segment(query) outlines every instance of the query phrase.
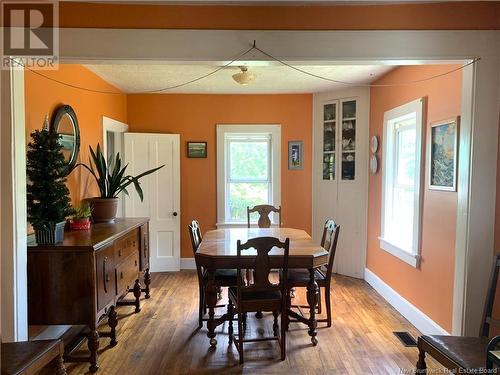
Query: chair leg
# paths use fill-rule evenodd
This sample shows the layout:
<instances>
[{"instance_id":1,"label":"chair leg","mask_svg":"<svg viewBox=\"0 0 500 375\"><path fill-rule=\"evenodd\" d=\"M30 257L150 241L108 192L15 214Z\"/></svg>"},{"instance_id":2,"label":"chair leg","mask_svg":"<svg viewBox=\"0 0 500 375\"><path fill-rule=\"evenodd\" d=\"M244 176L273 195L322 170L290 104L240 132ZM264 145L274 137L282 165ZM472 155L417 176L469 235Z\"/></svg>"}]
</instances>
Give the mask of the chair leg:
<instances>
[{"instance_id":1,"label":"chair leg","mask_svg":"<svg viewBox=\"0 0 500 375\"><path fill-rule=\"evenodd\" d=\"M247 327L247 314L246 312L242 314L242 318L243 332L245 332Z\"/></svg>"},{"instance_id":2,"label":"chair leg","mask_svg":"<svg viewBox=\"0 0 500 375\"><path fill-rule=\"evenodd\" d=\"M239 313L238 316L238 343L237 341L239 356L239 363L242 364L244 363L243 344L244 335L243 322L243 318L244 314Z\"/></svg>"},{"instance_id":3,"label":"chair leg","mask_svg":"<svg viewBox=\"0 0 500 375\"><path fill-rule=\"evenodd\" d=\"M290 321L288 314L288 310L291 309L291 291L287 291L286 302L286 308L284 313L282 312L283 316L284 314L285 323L284 325L286 330L288 330Z\"/></svg>"},{"instance_id":4,"label":"chair leg","mask_svg":"<svg viewBox=\"0 0 500 375\"><path fill-rule=\"evenodd\" d=\"M331 327L332 323L331 310L331 295L330 290L329 288L325 288L325 302L327 313L327 327Z\"/></svg>"},{"instance_id":5,"label":"chair leg","mask_svg":"<svg viewBox=\"0 0 500 375\"><path fill-rule=\"evenodd\" d=\"M234 316L233 305L231 300L229 297L228 302L228 317L229 321L228 325L229 343L229 345L231 345L233 341L233 314Z\"/></svg>"},{"instance_id":6,"label":"chair leg","mask_svg":"<svg viewBox=\"0 0 500 375\"><path fill-rule=\"evenodd\" d=\"M202 328L203 324L203 317L205 309L205 304L204 291L202 286L200 286L199 289L199 316L198 318L199 328Z\"/></svg>"},{"instance_id":7,"label":"chair leg","mask_svg":"<svg viewBox=\"0 0 500 375\"><path fill-rule=\"evenodd\" d=\"M426 368L427 370L425 359L425 351L419 347L419 352L418 361L416 365L416 373L419 374L425 374L427 373Z\"/></svg>"},{"instance_id":8,"label":"chair leg","mask_svg":"<svg viewBox=\"0 0 500 375\"><path fill-rule=\"evenodd\" d=\"M281 359L282 361L286 359L286 333L288 321L288 315L286 311L281 311L281 322L280 326L281 330L281 335L280 339L281 341L280 345L281 349Z\"/></svg>"},{"instance_id":9,"label":"chair leg","mask_svg":"<svg viewBox=\"0 0 500 375\"><path fill-rule=\"evenodd\" d=\"M320 314L322 313L322 309L321 294L321 288L319 288L318 291L318 298L317 313ZM326 295L326 290L325 292L325 297Z\"/></svg>"},{"instance_id":10,"label":"chair leg","mask_svg":"<svg viewBox=\"0 0 500 375\"><path fill-rule=\"evenodd\" d=\"M279 311L273 311L274 322L273 323L273 335L276 337L278 337L279 329L278 321Z\"/></svg>"}]
</instances>

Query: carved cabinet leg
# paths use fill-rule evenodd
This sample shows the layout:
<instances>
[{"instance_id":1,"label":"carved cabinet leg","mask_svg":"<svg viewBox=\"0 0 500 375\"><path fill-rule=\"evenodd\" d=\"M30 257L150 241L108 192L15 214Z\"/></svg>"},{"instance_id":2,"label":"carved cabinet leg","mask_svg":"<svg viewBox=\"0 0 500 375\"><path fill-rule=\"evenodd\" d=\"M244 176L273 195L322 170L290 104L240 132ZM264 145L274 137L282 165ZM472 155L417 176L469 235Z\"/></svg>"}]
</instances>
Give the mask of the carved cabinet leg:
<instances>
[{"instance_id":1,"label":"carved cabinet leg","mask_svg":"<svg viewBox=\"0 0 500 375\"><path fill-rule=\"evenodd\" d=\"M418 361L416 365L416 373L419 374L425 374L427 373L426 368L427 370L425 359L425 351L419 348L419 352Z\"/></svg>"},{"instance_id":2,"label":"carved cabinet leg","mask_svg":"<svg viewBox=\"0 0 500 375\"><path fill-rule=\"evenodd\" d=\"M309 282L307 286L307 299L309 306L310 317L309 320L309 328L308 333L311 337L311 341L313 346L317 345L317 337L316 339L317 332L316 327L317 329L317 322L315 314L316 312L316 307L318 303L319 295L319 289L315 279L314 273L314 269L310 268L309 271Z\"/></svg>"},{"instance_id":3,"label":"carved cabinet leg","mask_svg":"<svg viewBox=\"0 0 500 375\"><path fill-rule=\"evenodd\" d=\"M116 332L116 327L118 322L116 309L115 306L111 306L108 315L108 325L110 328L110 336L111 340L110 345L113 347L117 345Z\"/></svg>"},{"instance_id":4,"label":"carved cabinet leg","mask_svg":"<svg viewBox=\"0 0 500 375\"><path fill-rule=\"evenodd\" d=\"M140 312L140 301L141 291L141 287L139 279L136 279L133 289L133 294L135 298L135 311L136 313Z\"/></svg>"},{"instance_id":5,"label":"carved cabinet leg","mask_svg":"<svg viewBox=\"0 0 500 375\"><path fill-rule=\"evenodd\" d=\"M144 279L145 289L144 288L145 294L145 298L148 299L150 298L150 291L151 277L149 268L147 268L144 275Z\"/></svg>"},{"instance_id":6,"label":"carved cabinet leg","mask_svg":"<svg viewBox=\"0 0 500 375\"><path fill-rule=\"evenodd\" d=\"M66 369L64 365L63 357L62 356L58 356L53 362L53 366L55 375L65 375L67 374Z\"/></svg>"},{"instance_id":7,"label":"carved cabinet leg","mask_svg":"<svg viewBox=\"0 0 500 375\"><path fill-rule=\"evenodd\" d=\"M90 354L89 361L91 365L90 364L89 371L93 373L94 373L99 369L98 360L98 353L97 353L99 346L99 335L97 331L96 330L92 330L87 336L88 342L88 348L90 352Z\"/></svg>"}]
</instances>

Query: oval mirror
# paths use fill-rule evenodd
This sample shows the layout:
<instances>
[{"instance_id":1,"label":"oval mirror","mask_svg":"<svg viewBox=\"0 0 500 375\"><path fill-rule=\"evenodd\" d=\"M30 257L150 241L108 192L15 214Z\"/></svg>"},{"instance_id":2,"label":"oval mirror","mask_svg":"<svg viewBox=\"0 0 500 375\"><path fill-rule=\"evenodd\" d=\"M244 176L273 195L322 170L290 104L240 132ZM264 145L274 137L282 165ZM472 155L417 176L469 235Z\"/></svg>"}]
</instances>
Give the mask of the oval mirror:
<instances>
[{"instance_id":1,"label":"oval mirror","mask_svg":"<svg viewBox=\"0 0 500 375\"><path fill-rule=\"evenodd\" d=\"M78 122L74 111L70 105L62 105L57 111L52 122L52 130L56 132L60 135L59 141L62 146L62 151L68 165L69 172L73 169L76 163L78 157L80 145L80 134Z\"/></svg>"}]
</instances>

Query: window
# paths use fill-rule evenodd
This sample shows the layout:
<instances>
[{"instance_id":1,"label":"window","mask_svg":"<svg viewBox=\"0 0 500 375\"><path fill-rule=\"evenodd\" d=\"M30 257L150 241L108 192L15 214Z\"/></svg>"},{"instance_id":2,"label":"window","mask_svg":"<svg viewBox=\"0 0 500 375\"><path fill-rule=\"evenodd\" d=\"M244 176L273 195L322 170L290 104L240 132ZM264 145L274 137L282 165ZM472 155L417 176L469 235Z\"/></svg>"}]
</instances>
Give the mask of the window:
<instances>
[{"instance_id":1,"label":"window","mask_svg":"<svg viewBox=\"0 0 500 375\"><path fill-rule=\"evenodd\" d=\"M247 224L247 206L251 207L260 204L280 205L280 147L281 141L279 125L217 125L217 176L218 204L218 226L236 224ZM271 217L273 222L278 218Z\"/></svg>"},{"instance_id":2,"label":"window","mask_svg":"<svg viewBox=\"0 0 500 375\"><path fill-rule=\"evenodd\" d=\"M416 267L418 263L420 250L420 212L421 196L420 192L421 178L422 134L422 105L423 99L419 99L386 112L384 116L384 153L382 189L382 224L380 242L380 247L410 264Z\"/></svg>"}]
</instances>

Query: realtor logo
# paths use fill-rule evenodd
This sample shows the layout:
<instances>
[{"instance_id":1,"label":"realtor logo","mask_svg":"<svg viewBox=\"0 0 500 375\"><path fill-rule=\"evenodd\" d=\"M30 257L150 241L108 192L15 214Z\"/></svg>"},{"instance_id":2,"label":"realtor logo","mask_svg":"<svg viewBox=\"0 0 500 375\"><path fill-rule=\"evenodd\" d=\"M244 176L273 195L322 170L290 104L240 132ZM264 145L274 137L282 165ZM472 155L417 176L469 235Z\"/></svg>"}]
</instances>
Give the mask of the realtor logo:
<instances>
[{"instance_id":1,"label":"realtor logo","mask_svg":"<svg viewBox=\"0 0 500 375\"><path fill-rule=\"evenodd\" d=\"M16 1L6 1L2 3L2 22L3 26L2 45L2 67L7 68L14 65L13 58L18 58L27 67L37 69L55 69L58 58L59 47L58 26L58 4L54 1L38 1L34 2Z\"/></svg>"}]
</instances>

